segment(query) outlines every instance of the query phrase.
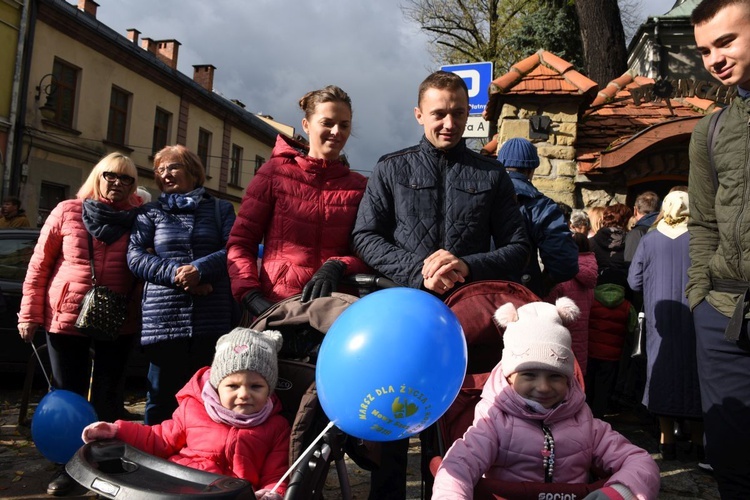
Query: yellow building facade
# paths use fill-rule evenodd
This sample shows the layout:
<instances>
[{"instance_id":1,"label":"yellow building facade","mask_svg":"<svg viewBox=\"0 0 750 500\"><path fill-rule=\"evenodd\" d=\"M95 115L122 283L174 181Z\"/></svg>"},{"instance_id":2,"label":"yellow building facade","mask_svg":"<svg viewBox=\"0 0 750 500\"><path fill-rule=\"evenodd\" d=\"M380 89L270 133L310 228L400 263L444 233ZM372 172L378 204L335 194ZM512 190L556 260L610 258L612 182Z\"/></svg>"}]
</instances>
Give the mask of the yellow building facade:
<instances>
[{"instance_id":1,"label":"yellow building facade","mask_svg":"<svg viewBox=\"0 0 750 500\"><path fill-rule=\"evenodd\" d=\"M240 103L228 100L212 92L215 67L208 65L195 66L193 78L176 71L180 43L175 40L139 39L139 32L130 29L127 35L120 35L96 20L97 4L90 0L80 0L76 6L57 0L36 0L33 37L27 48L31 53L20 138L21 144L10 176L33 225L41 225L47 214L60 200L73 197L95 163L106 154L116 151L129 155L139 168L139 183L157 197L152 168L153 154L166 144L183 144L203 158L207 174L206 188L211 193L239 205L245 188L262 162L269 158L279 130L257 116L244 110Z\"/></svg>"},{"instance_id":2,"label":"yellow building facade","mask_svg":"<svg viewBox=\"0 0 750 500\"><path fill-rule=\"evenodd\" d=\"M1 0L0 5L0 169L5 172L5 165L11 161L12 140L14 128L13 124L18 111L17 103L20 84L20 69L16 66L19 59L19 43L22 39L24 26L22 16L24 12L24 2L17 0Z\"/></svg>"}]
</instances>

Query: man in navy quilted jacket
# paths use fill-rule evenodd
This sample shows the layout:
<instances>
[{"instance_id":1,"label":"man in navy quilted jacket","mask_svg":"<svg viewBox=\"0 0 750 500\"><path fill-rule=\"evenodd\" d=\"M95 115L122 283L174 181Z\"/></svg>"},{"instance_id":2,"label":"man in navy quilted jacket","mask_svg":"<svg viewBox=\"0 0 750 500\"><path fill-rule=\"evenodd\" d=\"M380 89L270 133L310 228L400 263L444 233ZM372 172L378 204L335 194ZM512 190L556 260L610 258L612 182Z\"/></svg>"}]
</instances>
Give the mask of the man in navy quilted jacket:
<instances>
[{"instance_id":1,"label":"man in navy quilted jacket","mask_svg":"<svg viewBox=\"0 0 750 500\"><path fill-rule=\"evenodd\" d=\"M442 298L461 284L479 280L518 279L529 257L530 247L511 181L503 168L498 168L497 162L468 149L462 137L469 114L468 89L463 79L453 73L438 71L428 76L419 87L418 104L414 111L417 122L424 127L424 135L419 144L381 157L372 173L359 209L353 233L353 249L366 263L400 285L426 290ZM407 440L384 443L380 469L373 471L370 499L405 499Z\"/></svg>"},{"instance_id":2,"label":"man in navy quilted jacket","mask_svg":"<svg viewBox=\"0 0 750 500\"><path fill-rule=\"evenodd\" d=\"M506 172L493 160L468 149L462 137L469 114L468 93L464 80L453 73L437 71L420 84L418 105L414 110L416 119L424 128L424 136L418 145L380 157L369 179L364 197L360 205L353 233L353 249L368 264L400 285L428 290L442 297L462 283L479 280L516 278L528 259L530 248L512 184Z\"/></svg>"}]
</instances>

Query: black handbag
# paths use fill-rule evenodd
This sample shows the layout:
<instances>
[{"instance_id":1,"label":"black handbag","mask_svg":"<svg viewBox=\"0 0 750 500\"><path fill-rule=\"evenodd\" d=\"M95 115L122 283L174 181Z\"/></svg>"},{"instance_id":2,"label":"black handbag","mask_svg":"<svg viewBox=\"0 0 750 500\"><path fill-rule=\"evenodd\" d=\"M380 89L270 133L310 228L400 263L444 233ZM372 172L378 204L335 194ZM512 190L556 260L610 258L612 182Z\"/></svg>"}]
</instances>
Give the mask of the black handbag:
<instances>
[{"instance_id":1,"label":"black handbag","mask_svg":"<svg viewBox=\"0 0 750 500\"><path fill-rule=\"evenodd\" d=\"M118 337L120 330L126 319L128 299L127 295L119 294L105 286L96 284L93 253L93 243L92 236L88 233L90 258L93 286L84 297L78 317L74 326L83 333L95 339L112 341Z\"/></svg>"},{"instance_id":2,"label":"black handbag","mask_svg":"<svg viewBox=\"0 0 750 500\"><path fill-rule=\"evenodd\" d=\"M645 312L639 312L633 347L631 354L631 358L638 358L646 355L646 331Z\"/></svg>"}]
</instances>

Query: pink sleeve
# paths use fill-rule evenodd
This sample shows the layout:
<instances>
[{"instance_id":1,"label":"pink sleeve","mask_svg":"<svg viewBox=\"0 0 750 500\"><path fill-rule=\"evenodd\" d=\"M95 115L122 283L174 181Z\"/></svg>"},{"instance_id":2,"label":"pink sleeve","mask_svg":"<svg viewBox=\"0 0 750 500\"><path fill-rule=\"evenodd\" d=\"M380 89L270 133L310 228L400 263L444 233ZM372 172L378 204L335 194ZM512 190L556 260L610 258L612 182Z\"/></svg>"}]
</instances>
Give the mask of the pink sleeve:
<instances>
[{"instance_id":1,"label":"pink sleeve","mask_svg":"<svg viewBox=\"0 0 750 500\"><path fill-rule=\"evenodd\" d=\"M639 500L645 500L658 498L660 483L660 472L658 467L647 451L634 445L623 436L611 428L609 424L595 418L593 421L594 441L593 457L595 467L613 473L605 485L608 486L619 483L630 489Z\"/></svg>"},{"instance_id":2,"label":"pink sleeve","mask_svg":"<svg viewBox=\"0 0 750 500\"><path fill-rule=\"evenodd\" d=\"M47 296L47 289L58 259L62 257L63 238L62 234L63 212L62 204L58 204L48 217L42 229L29 264L23 284L23 294L18 318L19 322L31 322L45 324L45 300Z\"/></svg>"}]
</instances>

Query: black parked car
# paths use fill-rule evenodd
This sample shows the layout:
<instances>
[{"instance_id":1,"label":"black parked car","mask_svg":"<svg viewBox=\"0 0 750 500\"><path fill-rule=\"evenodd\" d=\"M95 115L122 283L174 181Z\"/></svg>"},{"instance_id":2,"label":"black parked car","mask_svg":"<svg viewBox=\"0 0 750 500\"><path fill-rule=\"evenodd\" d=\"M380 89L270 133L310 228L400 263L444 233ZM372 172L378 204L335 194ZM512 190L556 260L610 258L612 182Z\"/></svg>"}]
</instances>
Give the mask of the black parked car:
<instances>
[{"instance_id":1,"label":"black parked car","mask_svg":"<svg viewBox=\"0 0 750 500\"><path fill-rule=\"evenodd\" d=\"M26 364L30 356L33 352L30 346L23 341L18 332L17 325L24 278L38 238L40 229L0 229L0 288L2 292L2 302L0 302L0 372L21 372L25 370ZM37 347L45 343L44 331L39 331L35 337L35 343Z\"/></svg>"},{"instance_id":2,"label":"black parked car","mask_svg":"<svg viewBox=\"0 0 750 500\"><path fill-rule=\"evenodd\" d=\"M0 287L2 291L2 300L0 300L0 373L25 372L28 360L33 353L32 348L22 340L18 332L17 326L24 278L40 232L38 228L28 229L0 229ZM127 376L145 377L149 365L137 344L129 359ZM38 348L46 343L44 330L40 328L35 335L34 343Z\"/></svg>"}]
</instances>

